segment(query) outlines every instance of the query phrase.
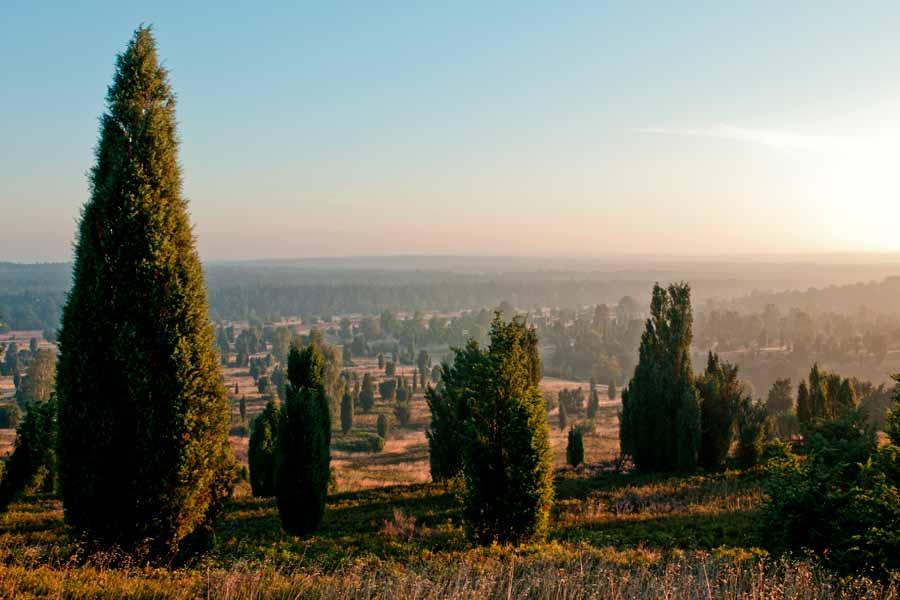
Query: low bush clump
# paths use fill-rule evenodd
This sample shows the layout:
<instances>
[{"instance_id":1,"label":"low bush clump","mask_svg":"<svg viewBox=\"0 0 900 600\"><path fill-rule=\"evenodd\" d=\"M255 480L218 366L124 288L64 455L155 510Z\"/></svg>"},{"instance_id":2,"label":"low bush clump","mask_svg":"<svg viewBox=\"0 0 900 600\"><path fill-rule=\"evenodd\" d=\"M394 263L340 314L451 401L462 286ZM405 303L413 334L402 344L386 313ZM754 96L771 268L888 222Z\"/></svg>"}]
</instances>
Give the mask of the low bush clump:
<instances>
[{"instance_id":1,"label":"low bush clump","mask_svg":"<svg viewBox=\"0 0 900 600\"><path fill-rule=\"evenodd\" d=\"M821 422L808 432L802 455L781 451L780 456L771 460L765 488L767 501L761 509L760 540L772 551L801 553L811 551L822 557L828 566L845 573L873 572L883 574L900 568L900 450L892 444L878 450L874 432L866 426L862 416L854 412L838 419Z\"/></svg>"}]
</instances>

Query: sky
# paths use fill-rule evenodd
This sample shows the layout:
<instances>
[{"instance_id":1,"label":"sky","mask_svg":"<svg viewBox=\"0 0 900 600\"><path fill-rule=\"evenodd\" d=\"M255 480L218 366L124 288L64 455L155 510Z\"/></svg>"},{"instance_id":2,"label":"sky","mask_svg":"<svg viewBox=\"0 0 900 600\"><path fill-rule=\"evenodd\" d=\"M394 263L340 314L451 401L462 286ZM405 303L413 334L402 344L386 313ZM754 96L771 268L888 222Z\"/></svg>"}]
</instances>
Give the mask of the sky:
<instances>
[{"instance_id":1,"label":"sky","mask_svg":"<svg viewBox=\"0 0 900 600\"><path fill-rule=\"evenodd\" d=\"M116 56L140 24L151 24L177 96L184 184L200 253L205 260L255 258L410 254L544 256L666 255L685 256L900 252L896 224L900 215L900 43L900 2L330 2L324 3L48 2L0 1L0 261L69 260L80 210L89 197L86 180Z\"/></svg>"}]
</instances>

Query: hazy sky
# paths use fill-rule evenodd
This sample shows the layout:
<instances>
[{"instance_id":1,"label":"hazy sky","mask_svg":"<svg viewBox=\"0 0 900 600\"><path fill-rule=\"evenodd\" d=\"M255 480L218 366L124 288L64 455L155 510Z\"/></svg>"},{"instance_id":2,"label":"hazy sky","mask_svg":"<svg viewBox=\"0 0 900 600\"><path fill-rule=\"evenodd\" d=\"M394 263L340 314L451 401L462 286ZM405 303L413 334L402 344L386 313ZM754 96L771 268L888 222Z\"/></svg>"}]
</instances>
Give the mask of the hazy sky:
<instances>
[{"instance_id":1,"label":"hazy sky","mask_svg":"<svg viewBox=\"0 0 900 600\"><path fill-rule=\"evenodd\" d=\"M204 259L407 253L545 255L795 253L900 250L900 42L900 2L837 2L471 2L232 3L164 2L47 2L2 0L0 15L0 260L69 259L77 216L87 197L86 178L115 58L140 22L152 23L178 98L185 184L201 253Z\"/></svg>"}]
</instances>

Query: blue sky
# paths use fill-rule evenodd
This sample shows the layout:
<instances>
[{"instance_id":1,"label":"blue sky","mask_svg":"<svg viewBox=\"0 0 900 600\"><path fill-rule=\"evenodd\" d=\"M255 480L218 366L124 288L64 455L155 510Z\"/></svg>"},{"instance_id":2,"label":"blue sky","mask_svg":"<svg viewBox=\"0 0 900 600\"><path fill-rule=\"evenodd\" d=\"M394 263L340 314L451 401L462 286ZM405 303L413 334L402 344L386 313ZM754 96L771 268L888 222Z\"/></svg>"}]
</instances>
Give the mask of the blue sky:
<instances>
[{"instance_id":1,"label":"blue sky","mask_svg":"<svg viewBox=\"0 0 900 600\"><path fill-rule=\"evenodd\" d=\"M547 255L797 253L900 250L891 228L899 186L891 158L900 147L900 4L811 2L693 3L516 2L264 3L50 3L6 1L0 7L0 222L0 260L49 260L69 258L78 212L87 198L86 180L114 61L139 23L151 23L177 95L185 182L201 255L206 259L373 254L468 254Z\"/></svg>"}]
</instances>

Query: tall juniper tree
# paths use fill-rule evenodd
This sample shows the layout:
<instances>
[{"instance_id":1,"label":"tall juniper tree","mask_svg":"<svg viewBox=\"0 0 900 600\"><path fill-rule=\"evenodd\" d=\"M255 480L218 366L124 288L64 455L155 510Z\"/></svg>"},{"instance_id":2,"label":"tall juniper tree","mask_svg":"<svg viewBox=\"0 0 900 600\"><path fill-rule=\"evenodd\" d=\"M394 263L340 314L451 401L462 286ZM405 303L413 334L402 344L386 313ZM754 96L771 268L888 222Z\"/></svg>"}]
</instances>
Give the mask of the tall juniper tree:
<instances>
[{"instance_id":1,"label":"tall juniper tree","mask_svg":"<svg viewBox=\"0 0 900 600\"><path fill-rule=\"evenodd\" d=\"M330 474L330 455L331 421L328 397L325 388L325 361L317 345L312 343L301 350L292 346L288 359L288 384L286 392L287 399L282 410L276 457L276 491L277 505L285 531L297 535L305 535L317 529L323 518Z\"/></svg>"},{"instance_id":2,"label":"tall juniper tree","mask_svg":"<svg viewBox=\"0 0 900 600\"><path fill-rule=\"evenodd\" d=\"M735 426L739 408L746 395L738 375L738 367L720 359L717 354L709 352L706 372L698 378L697 385L701 401L701 440L700 463L703 468L710 471L717 471L723 468L734 438Z\"/></svg>"},{"instance_id":3,"label":"tall juniper tree","mask_svg":"<svg viewBox=\"0 0 900 600\"><path fill-rule=\"evenodd\" d=\"M620 439L623 452L630 455L639 468L658 471L689 470L696 468L699 456L701 419L699 401L691 365L690 350L692 335L692 315L689 284L672 284L666 289L654 284L651 305L651 315L646 324L639 348L639 361L626 392L622 392L622 411L620 423Z\"/></svg>"},{"instance_id":4,"label":"tall juniper tree","mask_svg":"<svg viewBox=\"0 0 900 600\"><path fill-rule=\"evenodd\" d=\"M467 382L467 403L469 414L465 428L463 460L463 471L466 487L465 512L468 525L475 539L482 543L516 543L542 539L546 534L553 497L552 466L548 427L544 402L538 386L541 376L536 330L528 328L519 316L506 323L498 311L492 323L489 347L481 351L480 367L475 370L476 378Z\"/></svg>"},{"instance_id":5,"label":"tall juniper tree","mask_svg":"<svg viewBox=\"0 0 900 600\"><path fill-rule=\"evenodd\" d=\"M232 452L228 446L229 404L219 373L203 275L190 226L178 160L174 94L157 56L156 44L149 28L140 27L117 60L115 76L107 94L107 112L102 116L95 164L90 173L90 198L81 213L71 289L62 316L58 378L60 475L66 521L102 542L144 548L154 557L172 556L190 535L196 540L208 527L229 490L234 469Z\"/></svg>"}]
</instances>

